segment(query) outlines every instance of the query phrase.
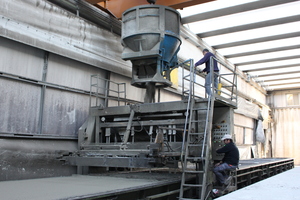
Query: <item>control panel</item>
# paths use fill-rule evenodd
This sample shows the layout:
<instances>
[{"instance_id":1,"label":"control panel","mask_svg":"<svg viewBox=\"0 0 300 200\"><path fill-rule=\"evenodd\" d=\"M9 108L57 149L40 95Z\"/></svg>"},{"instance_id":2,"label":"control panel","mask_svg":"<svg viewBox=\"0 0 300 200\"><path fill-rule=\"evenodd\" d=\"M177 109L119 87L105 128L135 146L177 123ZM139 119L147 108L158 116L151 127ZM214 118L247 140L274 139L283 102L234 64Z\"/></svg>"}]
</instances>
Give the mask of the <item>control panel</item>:
<instances>
[{"instance_id":1,"label":"control panel","mask_svg":"<svg viewBox=\"0 0 300 200\"><path fill-rule=\"evenodd\" d=\"M224 155L222 154L218 154L217 155L216 150L224 146L224 144L222 140L221 142L222 137L227 134L231 134L230 131L229 124L227 123L221 123L219 124L215 124L213 125L212 136L212 156L213 160L222 160L222 159Z\"/></svg>"}]
</instances>

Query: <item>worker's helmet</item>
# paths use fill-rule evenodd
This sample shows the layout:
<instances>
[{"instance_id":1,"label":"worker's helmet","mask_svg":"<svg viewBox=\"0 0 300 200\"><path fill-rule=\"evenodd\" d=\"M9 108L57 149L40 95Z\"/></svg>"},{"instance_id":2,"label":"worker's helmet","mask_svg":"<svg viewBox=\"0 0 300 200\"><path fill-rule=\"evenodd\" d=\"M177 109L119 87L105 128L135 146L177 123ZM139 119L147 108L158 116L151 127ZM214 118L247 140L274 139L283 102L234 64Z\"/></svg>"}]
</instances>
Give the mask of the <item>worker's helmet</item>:
<instances>
[{"instance_id":1,"label":"worker's helmet","mask_svg":"<svg viewBox=\"0 0 300 200\"><path fill-rule=\"evenodd\" d=\"M228 134L227 134L223 136L221 140L224 141L226 139L231 139L232 141L232 136Z\"/></svg>"}]
</instances>

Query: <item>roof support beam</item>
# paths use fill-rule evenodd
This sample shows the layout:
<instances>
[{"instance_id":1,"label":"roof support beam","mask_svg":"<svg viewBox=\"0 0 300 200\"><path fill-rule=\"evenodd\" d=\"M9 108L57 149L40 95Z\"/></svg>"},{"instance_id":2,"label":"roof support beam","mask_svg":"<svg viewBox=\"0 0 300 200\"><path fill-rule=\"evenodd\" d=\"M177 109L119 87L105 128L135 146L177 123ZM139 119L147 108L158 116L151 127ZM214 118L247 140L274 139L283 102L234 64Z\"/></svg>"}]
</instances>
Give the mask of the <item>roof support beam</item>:
<instances>
[{"instance_id":1,"label":"roof support beam","mask_svg":"<svg viewBox=\"0 0 300 200\"><path fill-rule=\"evenodd\" d=\"M300 36L300 32L294 32L292 33L288 33L279 35L264 37L253 39L248 40L240 41L229 43L217 45L216 45L212 47L216 49L227 48L237 46L239 46L249 44L264 42L276 40L289 38L296 37Z\"/></svg>"},{"instance_id":2,"label":"roof support beam","mask_svg":"<svg viewBox=\"0 0 300 200\"><path fill-rule=\"evenodd\" d=\"M282 18L269 20L260 22L243 25L232 27L216 30L202 33L198 34L197 35L202 38L219 35L236 32L260 28L277 25L294 22L300 21L300 15L294 15L296 16L291 16Z\"/></svg>"},{"instance_id":3,"label":"roof support beam","mask_svg":"<svg viewBox=\"0 0 300 200\"><path fill-rule=\"evenodd\" d=\"M230 7L207 12L198 14L183 18L182 21L183 24L190 23L203 20L229 15L253 10L268 7L282 4L292 2L299 1L297 0L271 0L273 1L267 0L259 0L261 1L252 2Z\"/></svg>"},{"instance_id":4,"label":"roof support beam","mask_svg":"<svg viewBox=\"0 0 300 200\"><path fill-rule=\"evenodd\" d=\"M278 84L279 83L275 84L269 83L266 85L271 86L280 86L294 84L300 84L299 80L298 82L282 83Z\"/></svg>"},{"instance_id":5,"label":"roof support beam","mask_svg":"<svg viewBox=\"0 0 300 200\"><path fill-rule=\"evenodd\" d=\"M270 76L283 75L287 75L296 73L300 73L300 71L290 71L292 72L287 72L273 73L269 74L257 75L257 77L266 77Z\"/></svg>"},{"instance_id":6,"label":"roof support beam","mask_svg":"<svg viewBox=\"0 0 300 200\"><path fill-rule=\"evenodd\" d=\"M298 64L283 65L275 66L271 67L267 67L254 69L248 69L244 70L239 68L240 70L246 73L249 72L261 71L268 70L279 69L291 67L299 67L300 65L300 63L296 63Z\"/></svg>"},{"instance_id":7,"label":"roof support beam","mask_svg":"<svg viewBox=\"0 0 300 200\"><path fill-rule=\"evenodd\" d=\"M246 56L254 55L259 54L275 52L287 50L291 50L300 48L300 45L294 45L290 46L280 47L269 49L260 50L247 52L234 54L225 55L224 57L227 58L232 58Z\"/></svg>"},{"instance_id":8,"label":"roof support beam","mask_svg":"<svg viewBox=\"0 0 300 200\"><path fill-rule=\"evenodd\" d=\"M285 60L295 59L300 58L300 55L297 55L293 56L282 57L267 59L252 61L240 63L235 63L236 66L240 66L247 65L256 64L270 62Z\"/></svg>"},{"instance_id":9,"label":"roof support beam","mask_svg":"<svg viewBox=\"0 0 300 200\"><path fill-rule=\"evenodd\" d=\"M267 82L276 81L291 80L296 79L300 79L300 76L297 77L287 78L276 79L264 80L263 81L263 82Z\"/></svg>"},{"instance_id":10,"label":"roof support beam","mask_svg":"<svg viewBox=\"0 0 300 200\"><path fill-rule=\"evenodd\" d=\"M291 85L293 86L289 85L288 87L286 86L273 88L275 87L273 87L267 90L268 91L284 91L294 89L299 89L299 86L297 85Z\"/></svg>"}]
</instances>

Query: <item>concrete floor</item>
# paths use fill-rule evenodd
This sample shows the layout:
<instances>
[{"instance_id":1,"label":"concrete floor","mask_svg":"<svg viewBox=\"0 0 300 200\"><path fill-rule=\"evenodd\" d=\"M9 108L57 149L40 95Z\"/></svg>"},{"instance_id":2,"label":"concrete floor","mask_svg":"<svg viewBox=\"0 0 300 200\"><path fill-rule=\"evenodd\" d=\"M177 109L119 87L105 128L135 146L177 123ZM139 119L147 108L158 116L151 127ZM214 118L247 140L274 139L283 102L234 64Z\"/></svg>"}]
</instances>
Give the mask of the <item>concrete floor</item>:
<instances>
[{"instance_id":1,"label":"concrete floor","mask_svg":"<svg viewBox=\"0 0 300 200\"><path fill-rule=\"evenodd\" d=\"M128 190L136 190L154 186L168 182L179 180L181 179L180 173L154 173L144 172L136 174L128 173L115 173L97 176L91 176L75 175L68 177L60 177L36 179L13 181L6 181L0 182L0 200L40 200L77 199L80 197L90 197L97 194L113 194ZM300 200L300 167L297 167L266 179L216 199L220 200L280 200L284 199L295 200Z\"/></svg>"},{"instance_id":2,"label":"concrete floor","mask_svg":"<svg viewBox=\"0 0 300 200\"><path fill-rule=\"evenodd\" d=\"M221 197L217 198L217 200L281 200L285 199L292 200L300 200L300 167L296 167L292 169L258 182L246 187L233 192Z\"/></svg>"},{"instance_id":3,"label":"concrete floor","mask_svg":"<svg viewBox=\"0 0 300 200\"><path fill-rule=\"evenodd\" d=\"M76 199L80 197L90 197L97 194L108 194L117 193L126 190L137 190L143 188L151 187L159 184L163 184L175 180L180 180L180 174L167 174L144 173L139 175L125 174L119 174L100 176L93 176L75 175L68 177L59 177L35 179L12 181L6 181L0 182L0 200L41 200Z\"/></svg>"}]
</instances>

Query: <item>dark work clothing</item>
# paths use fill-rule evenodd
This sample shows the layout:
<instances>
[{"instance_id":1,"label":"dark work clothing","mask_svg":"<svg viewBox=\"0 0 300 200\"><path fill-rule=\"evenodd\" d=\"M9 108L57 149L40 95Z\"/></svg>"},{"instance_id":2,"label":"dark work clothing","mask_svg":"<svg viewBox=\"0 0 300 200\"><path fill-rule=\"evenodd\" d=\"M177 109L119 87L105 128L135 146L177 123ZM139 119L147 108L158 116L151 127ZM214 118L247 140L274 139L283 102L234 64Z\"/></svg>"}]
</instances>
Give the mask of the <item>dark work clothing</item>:
<instances>
[{"instance_id":1,"label":"dark work clothing","mask_svg":"<svg viewBox=\"0 0 300 200\"><path fill-rule=\"evenodd\" d=\"M239 162L239 153L238 149L234 143L232 142L229 143L225 145L225 146L221 148L216 151L218 153L225 153L224 158L222 160L223 163L228 163L226 164L237 166Z\"/></svg>"},{"instance_id":2,"label":"dark work clothing","mask_svg":"<svg viewBox=\"0 0 300 200\"><path fill-rule=\"evenodd\" d=\"M211 56L215 57L215 55L210 52L207 52L202 59L195 63L195 67L196 67L205 63L206 66L204 70L202 71L205 72L209 73L210 71L210 58ZM217 61L215 60L213 60L214 65L213 68L214 66L214 71L218 72L219 70L219 69L217 65Z\"/></svg>"},{"instance_id":3,"label":"dark work clothing","mask_svg":"<svg viewBox=\"0 0 300 200\"><path fill-rule=\"evenodd\" d=\"M233 170L237 168L237 166L229 165L227 163L223 163L219 165L214 168L213 171L216 176L217 182L218 180L221 185L224 184L225 184L225 180L226 178L224 174L224 171L229 170Z\"/></svg>"},{"instance_id":4,"label":"dark work clothing","mask_svg":"<svg viewBox=\"0 0 300 200\"><path fill-rule=\"evenodd\" d=\"M239 159L239 153L238 149L233 142L230 142L223 147L217 150L216 152L219 153L225 153L225 154L222 160L222 164L220 164L215 167L214 167L213 171L216 176L217 181L221 184L228 184L224 173L227 170L232 170L237 168L238 167Z\"/></svg>"}]
</instances>

